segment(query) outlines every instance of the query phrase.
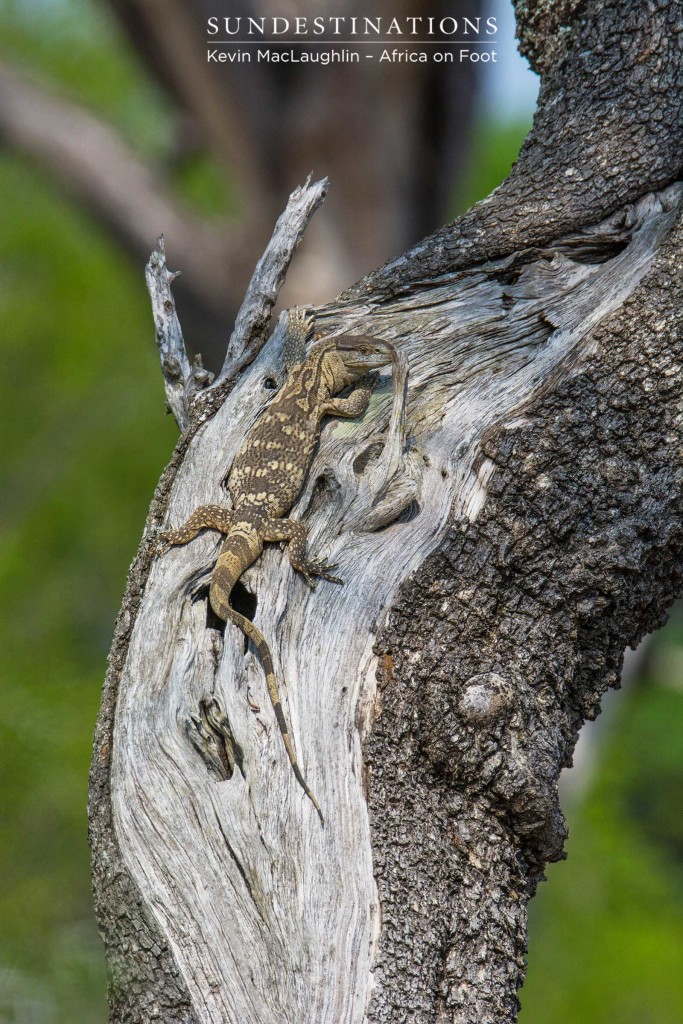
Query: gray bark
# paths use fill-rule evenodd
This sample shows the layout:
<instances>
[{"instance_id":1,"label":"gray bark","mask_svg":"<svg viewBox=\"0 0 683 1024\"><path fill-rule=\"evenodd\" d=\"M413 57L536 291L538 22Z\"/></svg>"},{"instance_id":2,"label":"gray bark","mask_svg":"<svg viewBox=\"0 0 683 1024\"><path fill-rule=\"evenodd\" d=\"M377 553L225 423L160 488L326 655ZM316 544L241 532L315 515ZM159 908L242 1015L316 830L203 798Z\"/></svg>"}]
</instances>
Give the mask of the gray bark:
<instances>
[{"instance_id":1,"label":"gray bark","mask_svg":"<svg viewBox=\"0 0 683 1024\"><path fill-rule=\"evenodd\" d=\"M295 515L307 518L313 550L338 562L347 585L308 592L272 546L243 580L258 599L254 618L271 644L303 770L326 811L326 829L292 778L264 691L263 671L241 637L207 619L205 587L217 541L211 534L151 564L149 549L159 524L180 522L198 503L226 501L221 484L247 430L281 378L281 327L265 344L264 322L295 241L258 271L231 343L232 372L196 394L187 392L187 429L159 486L119 617L96 736L91 785L91 827L96 903L112 972L112 1021L217 1022L514 1022L526 948L526 908L548 860L561 858L565 831L556 788L583 720L596 716L604 689L617 684L624 648L661 624L683 581L681 369L683 230L681 222L681 40L674 3L612 3L519 4L521 41L544 76L534 129L508 181L475 210L315 313L318 331L374 334L394 341L410 369L404 434L397 427L396 390L386 375L362 421L328 425ZM270 267L270 290L257 287L263 267Z\"/></svg>"}]
</instances>

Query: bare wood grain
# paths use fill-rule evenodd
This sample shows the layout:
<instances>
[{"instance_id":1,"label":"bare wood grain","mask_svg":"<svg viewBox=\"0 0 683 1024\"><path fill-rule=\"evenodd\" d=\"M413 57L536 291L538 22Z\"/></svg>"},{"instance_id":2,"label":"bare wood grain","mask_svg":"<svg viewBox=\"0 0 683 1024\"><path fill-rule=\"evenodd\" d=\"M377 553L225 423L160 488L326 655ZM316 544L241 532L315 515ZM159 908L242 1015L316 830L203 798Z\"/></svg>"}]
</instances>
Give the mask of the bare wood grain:
<instances>
[{"instance_id":1,"label":"bare wood grain","mask_svg":"<svg viewBox=\"0 0 683 1024\"><path fill-rule=\"evenodd\" d=\"M324 830L291 775L268 702L261 667L230 627L223 638L207 619L205 587L218 542L207 534L152 565L120 678L112 763L112 798L116 833L126 866L174 954L198 1021L360 1024L370 1007L380 922L362 750L377 713L375 639L401 586L443 541L451 516L475 522L486 500L492 468L481 456L483 440L496 425L515 423L531 401L576 372L591 352L593 331L636 290L677 217L682 190L678 187L647 197L624 213L547 248L444 276L423 292L375 303L337 305L317 311L316 328L326 333L368 333L394 342L410 369L406 449L399 461L391 385L386 373L362 421L329 422L296 513L307 518L313 552L338 563L347 585L310 591L289 569L285 555L272 545L244 580L257 597L256 623L269 639L304 773L321 801L328 824ZM279 327L216 412L194 434L172 486L166 522L182 522L197 504L225 502L222 482L245 434L270 395L264 383L280 373L282 335ZM241 752L242 768L223 780L210 773L187 734L202 702L216 701ZM395 496L367 529L374 496L385 497L389 480Z\"/></svg>"},{"instance_id":2,"label":"bare wood grain","mask_svg":"<svg viewBox=\"0 0 683 1024\"><path fill-rule=\"evenodd\" d=\"M290 195L287 206L277 221L266 250L256 266L237 316L228 344L224 363L216 382L216 386L237 375L243 367L251 361L265 343L271 312L283 283L292 258L311 219L324 200L327 193L328 183L326 178L312 184L310 178Z\"/></svg>"}]
</instances>

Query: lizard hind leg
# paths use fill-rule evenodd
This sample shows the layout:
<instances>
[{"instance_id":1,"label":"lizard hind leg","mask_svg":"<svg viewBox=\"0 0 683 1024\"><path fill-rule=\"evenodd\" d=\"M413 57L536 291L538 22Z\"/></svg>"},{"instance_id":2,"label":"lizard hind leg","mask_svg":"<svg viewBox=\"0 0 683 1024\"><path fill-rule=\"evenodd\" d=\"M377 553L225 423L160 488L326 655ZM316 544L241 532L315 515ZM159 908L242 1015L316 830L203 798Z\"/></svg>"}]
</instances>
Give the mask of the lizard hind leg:
<instances>
[{"instance_id":1,"label":"lizard hind leg","mask_svg":"<svg viewBox=\"0 0 683 1024\"><path fill-rule=\"evenodd\" d=\"M328 563L322 560L310 559L307 553L307 527L298 520L272 518L263 525L263 537L265 541L283 541L288 542L288 554L290 563L294 569L303 575L306 581L314 590L317 585L318 578L341 584L344 580L333 574L336 564Z\"/></svg>"},{"instance_id":2,"label":"lizard hind leg","mask_svg":"<svg viewBox=\"0 0 683 1024\"><path fill-rule=\"evenodd\" d=\"M183 525L175 529L168 529L161 532L158 537L156 548L156 554L161 555L172 546L185 544L194 539L202 529L214 529L226 535L230 530L234 514L232 510L218 505L203 505L196 508L192 514Z\"/></svg>"}]
</instances>

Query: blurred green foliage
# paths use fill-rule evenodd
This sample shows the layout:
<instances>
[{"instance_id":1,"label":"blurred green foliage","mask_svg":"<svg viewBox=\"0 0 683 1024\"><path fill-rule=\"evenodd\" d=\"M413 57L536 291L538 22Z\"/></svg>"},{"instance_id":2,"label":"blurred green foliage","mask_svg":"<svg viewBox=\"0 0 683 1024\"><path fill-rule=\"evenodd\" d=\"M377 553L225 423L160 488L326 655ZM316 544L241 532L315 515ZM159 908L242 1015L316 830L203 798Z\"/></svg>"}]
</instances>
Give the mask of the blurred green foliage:
<instances>
[{"instance_id":1,"label":"blurred green foliage","mask_svg":"<svg viewBox=\"0 0 683 1024\"><path fill-rule=\"evenodd\" d=\"M530 129L531 124L520 121L494 121L486 119L477 119L473 127L468 155L467 166L462 180L456 190L453 205L453 216L459 215L490 194L507 176L516 159L522 142Z\"/></svg>"},{"instance_id":2,"label":"blurred green foliage","mask_svg":"<svg viewBox=\"0 0 683 1024\"><path fill-rule=\"evenodd\" d=\"M135 55L126 44L108 7L94 0L3 0L0 4L0 50L2 57L32 76L37 81L59 91L66 97L76 98L79 104L102 116L120 132L141 154L150 158L163 155L171 142L172 124L167 106L155 85L143 72Z\"/></svg>"},{"instance_id":3,"label":"blurred green foliage","mask_svg":"<svg viewBox=\"0 0 683 1024\"><path fill-rule=\"evenodd\" d=\"M91 739L114 618L155 483L176 439L174 424L163 416L163 395L141 267L133 267L91 221L64 200L39 171L6 152L0 156L0 332L2 337L0 486L4 497L0 514L0 666L2 703L0 707L0 878L0 1023L8 1024L102 1024L106 1020L104 963L92 915L86 837L86 798ZM648 684L618 697L618 712L599 751L599 772L570 815L569 861L553 867L533 906L529 981L523 992L522 1024L598 1024L609 1019L667 1024L683 1019L682 953L683 843L681 730L683 726L682 628L678 625L663 642L666 655ZM103 7L89 0L5 0L0 7L0 50L108 119L148 158L162 160L170 145L171 121L163 99L142 73ZM489 192L507 173L528 126L479 125L474 143L470 175L455 200L460 210ZM198 211L217 213L218 173L198 156L179 171L178 183ZM653 684L678 679L678 690Z\"/></svg>"},{"instance_id":4,"label":"blurred green foliage","mask_svg":"<svg viewBox=\"0 0 683 1024\"><path fill-rule=\"evenodd\" d=\"M73 209L63 205L39 175L16 159L0 158L0 319L2 326L4 371L0 376L0 407L2 411L0 601L1 692L0 739L3 831L0 835L0 876L4 881L0 907L0 1021L33 1020L33 1010L15 1008L21 992L45 1003L36 1022L104 1020L104 971L91 911L85 813L91 738L114 617L154 485L176 439L173 425L163 417L163 396L144 281L94 226Z\"/></svg>"}]
</instances>

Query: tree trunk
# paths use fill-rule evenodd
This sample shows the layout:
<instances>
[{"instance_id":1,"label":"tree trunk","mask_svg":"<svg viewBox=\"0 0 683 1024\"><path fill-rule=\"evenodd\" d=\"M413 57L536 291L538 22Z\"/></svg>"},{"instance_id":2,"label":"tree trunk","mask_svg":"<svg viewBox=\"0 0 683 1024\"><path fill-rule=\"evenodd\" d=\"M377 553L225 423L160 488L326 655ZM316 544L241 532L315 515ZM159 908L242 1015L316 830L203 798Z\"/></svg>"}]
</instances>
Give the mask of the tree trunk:
<instances>
[{"instance_id":1,"label":"tree trunk","mask_svg":"<svg viewBox=\"0 0 683 1024\"><path fill-rule=\"evenodd\" d=\"M346 584L309 591L272 544L245 577L240 599L270 643L302 767L326 814L325 829L290 772L266 693L262 668L239 634L207 615L206 584L217 544L213 533L152 562L149 549L160 524L178 524L200 503L226 503L223 481L244 436L281 378L281 326L264 345L268 316L290 257L324 190L312 185L294 194L240 312L223 372L212 386L185 363L162 252L150 266L165 383L186 429L158 489L119 617L96 737L91 786L91 832L97 908L111 969L112 1021L356 1024L514 1022L526 948L526 907L548 860L561 858L565 831L556 788L584 719L596 716L604 689L617 684L624 648L660 624L682 584L681 264L681 40L675 3L518 3L519 38L544 78L535 126L507 183L465 216L315 313L317 331L365 333L394 341L409 369L406 402L401 374L384 379L362 421L329 421L295 514L307 520L313 551L339 563Z\"/></svg>"}]
</instances>

